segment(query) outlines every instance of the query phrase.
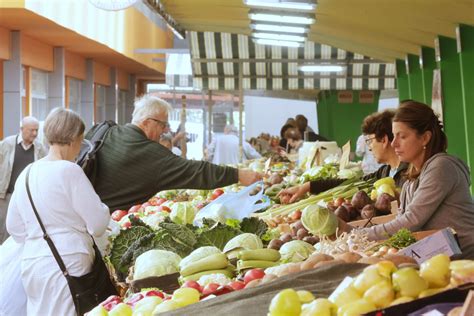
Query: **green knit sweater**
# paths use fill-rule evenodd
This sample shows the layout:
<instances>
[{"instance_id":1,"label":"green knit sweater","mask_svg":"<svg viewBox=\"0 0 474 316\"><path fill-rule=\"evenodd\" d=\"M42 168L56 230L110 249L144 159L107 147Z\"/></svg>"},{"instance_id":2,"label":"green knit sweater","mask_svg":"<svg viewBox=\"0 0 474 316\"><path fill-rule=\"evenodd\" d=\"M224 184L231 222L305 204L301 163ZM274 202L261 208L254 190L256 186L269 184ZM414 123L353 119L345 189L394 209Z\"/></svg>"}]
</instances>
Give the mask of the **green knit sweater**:
<instances>
[{"instance_id":1,"label":"green knit sweater","mask_svg":"<svg viewBox=\"0 0 474 316\"><path fill-rule=\"evenodd\" d=\"M107 136L101 149L97 155L97 174L95 189L102 201L109 206L111 212L117 209L127 210L133 205L145 202L156 193L162 190L175 189L211 189L228 185L238 182L238 169L214 165L208 162L187 160L177 156L163 146L146 138L142 130L130 123L123 126L113 126Z\"/></svg>"}]
</instances>

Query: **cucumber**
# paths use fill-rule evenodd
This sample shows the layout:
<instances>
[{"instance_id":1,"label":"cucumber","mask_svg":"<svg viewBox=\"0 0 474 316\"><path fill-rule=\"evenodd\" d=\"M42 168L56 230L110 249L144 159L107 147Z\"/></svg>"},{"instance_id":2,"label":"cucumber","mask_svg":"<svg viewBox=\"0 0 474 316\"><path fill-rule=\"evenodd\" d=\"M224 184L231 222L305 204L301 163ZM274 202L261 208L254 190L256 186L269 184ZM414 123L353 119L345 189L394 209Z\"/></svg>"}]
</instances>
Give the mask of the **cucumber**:
<instances>
[{"instance_id":1,"label":"cucumber","mask_svg":"<svg viewBox=\"0 0 474 316\"><path fill-rule=\"evenodd\" d=\"M226 268L229 263L226 255L222 253L217 253L196 261L188 265L181 270L180 273L184 277L195 274L199 272L211 270L217 270Z\"/></svg>"},{"instance_id":2,"label":"cucumber","mask_svg":"<svg viewBox=\"0 0 474 316\"><path fill-rule=\"evenodd\" d=\"M223 274L229 278L233 278L234 276L234 272L229 270L231 269L218 269L216 270L212 270L204 271L190 275L189 275L185 277L181 276L180 278L183 283L189 280L196 281L198 281L202 276L212 274Z\"/></svg>"},{"instance_id":3,"label":"cucumber","mask_svg":"<svg viewBox=\"0 0 474 316\"><path fill-rule=\"evenodd\" d=\"M237 263L237 270L242 270L256 268L264 269L278 265L278 262L259 260L239 260Z\"/></svg>"},{"instance_id":4,"label":"cucumber","mask_svg":"<svg viewBox=\"0 0 474 316\"><path fill-rule=\"evenodd\" d=\"M249 260L272 261L273 262L279 261L281 256L279 252L279 251L272 249L256 249L254 250L243 250L239 252L238 258L245 261Z\"/></svg>"}]
</instances>

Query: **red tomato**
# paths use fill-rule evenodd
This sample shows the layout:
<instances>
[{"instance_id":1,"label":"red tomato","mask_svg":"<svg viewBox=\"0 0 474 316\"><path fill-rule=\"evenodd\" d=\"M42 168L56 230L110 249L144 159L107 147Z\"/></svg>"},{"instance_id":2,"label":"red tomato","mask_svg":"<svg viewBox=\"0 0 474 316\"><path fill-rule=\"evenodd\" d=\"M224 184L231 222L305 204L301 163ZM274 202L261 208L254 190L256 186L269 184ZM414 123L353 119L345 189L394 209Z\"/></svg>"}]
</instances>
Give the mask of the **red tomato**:
<instances>
[{"instance_id":1,"label":"red tomato","mask_svg":"<svg viewBox=\"0 0 474 316\"><path fill-rule=\"evenodd\" d=\"M141 205L139 204L137 205L135 205L130 208L128 212L129 214L131 213L135 213L139 212L140 208L141 210Z\"/></svg>"},{"instance_id":2,"label":"red tomato","mask_svg":"<svg viewBox=\"0 0 474 316\"><path fill-rule=\"evenodd\" d=\"M123 217L128 214L128 212L124 210L115 210L111 215L112 220L119 222L122 218Z\"/></svg>"},{"instance_id":3,"label":"red tomato","mask_svg":"<svg viewBox=\"0 0 474 316\"><path fill-rule=\"evenodd\" d=\"M211 284L206 285L203 290L202 292L203 296L207 296L215 293L215 292L220 286L219 284L215 283L209 283Z\"/></svg>"},{"instance_id":4,"label":"red tomato","mask_svg":"<svg viewBox=\"0 0 474 316\"><path fill-rule=\"evenodd\" d=\"M249 283L249 282L257 279L261 279L265 276L265 272L261 269L252 269L248 271L247 271L244 276L244 280L245 284Z\"/></svg>"},{"instance_id":5,"label":"red tomato","mask_svg":"<svg viewBox=\"0 0 474 316\"><path fill-rule=\"evenodd\" d=\"M199 283L195 281L189 280L185 282L181 287L186 288L193 288L197 290L201 293L203 290L203 289Z\"/></svg>"},{"instance_id":6,"label":"red tomato","mask_svg":"<svg viewBox=\"0 0 474 316\"><path fill-rule=\"evenodd\" d=\"M159 206L165 202L167 201L167 200L163 198L154 197L152 198L147 202L151 204L149 205L155 206Z\"/></svg>"},{"instance_id":7,"label":"red tomato","mask_svg":"<svg viewBox=\"0 0 474 316\"><path fill-rule=\"evenodd\" d=\"M111 296L110 296L104 301L100 304L108 311L109 311L115 307L117 305L122 302L121 296L113 295Z\"/></svg>"},{"instance_id":8,"label":"red tomato","mask_svg":"<svg viewBox=\"0 0 474 316\"><path fill-rule=\"evenodd\" d=\"M170 213L171 211L171 209L167 206L161 205L159 209L159 211L162 211Z\"/></svg>"},{"instance_id":9,"label":"red tomato","mask_svg":"<svg viewBox=\"0 0 474 316\"><path fill-rule=\"evenodd\" d=\"M213 200L217 199L220 195L224 194L224 191L221 189L215 189L212 194L210 199Z\"/></svg>"},{"instance_id":10,"label":"red tomato","mask_svg":"<svg viewBox=\"0 0 474 316\"><path fill-rule=\"evenodd\" d=\"M163 299L166 296L162 293L164 292L153 290L151 290L146 292L145 296L157 296Z\"/></svg>"},{"instance_id":11,"label":"red tomato","mask_svg":"<svg viewBox=\"0 0 474 316\"><path fill-rule=\"evenodd\" d=\"M217 296L218 296L229 293L234 291L234 290L231 286L227 285L221 285L223 286L218 286L220 287L216 289L213 294Z\"/></svg>"},{"instance_id":12,"label":"red tomato","mask_svg":"<svg viewBox=\"0 0 474 316\"><path fill-rule=\"evenodd\" d=\"M142 293L135 293L127 300L126 304L127 304L133 307L137 302L144 298L144 297Z\"/></svg>"},{"instance_id":13,"label":"red tomato","mask_svg":"<svg viewBox=\"0 0 474 316\"><path fill-rule=\"evenodd\" d=\"M239 290L244 288L245 287L245 283L240 281L234 281L229 284L230 288L231 287L235 290Z\"/></svg>"}]
</instances>

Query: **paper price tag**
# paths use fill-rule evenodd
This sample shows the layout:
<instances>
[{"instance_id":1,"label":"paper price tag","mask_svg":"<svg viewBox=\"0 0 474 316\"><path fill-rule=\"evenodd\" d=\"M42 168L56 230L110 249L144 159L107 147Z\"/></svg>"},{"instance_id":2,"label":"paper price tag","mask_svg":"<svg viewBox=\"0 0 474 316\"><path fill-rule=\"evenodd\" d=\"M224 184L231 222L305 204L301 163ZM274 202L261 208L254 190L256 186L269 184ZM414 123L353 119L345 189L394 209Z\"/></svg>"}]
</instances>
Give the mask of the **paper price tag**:
<instances>
[{"instance_id":1,"label":"paper price tag","mask_svg":"<svg viewBox=\"0 0 474 316\"><path fill-rule=\"evenodd\" d=\"M346 167L349 163L349 159L351 147L350 139L342 148L342 153L340 161L340 170L345 169Z\"/></svg>"},{"instance_id":2,"label":"paper price tag","mask_svg":"<svg viewBox=\"0 0 474 316\"><path fill-rule=\"evenodd\" d=\"M270 169L272 158L270 158L272 157L268 158L266 162L265 161L264 170L264 174L268 173L268 172Z\"/></svg>"}]
</instances>

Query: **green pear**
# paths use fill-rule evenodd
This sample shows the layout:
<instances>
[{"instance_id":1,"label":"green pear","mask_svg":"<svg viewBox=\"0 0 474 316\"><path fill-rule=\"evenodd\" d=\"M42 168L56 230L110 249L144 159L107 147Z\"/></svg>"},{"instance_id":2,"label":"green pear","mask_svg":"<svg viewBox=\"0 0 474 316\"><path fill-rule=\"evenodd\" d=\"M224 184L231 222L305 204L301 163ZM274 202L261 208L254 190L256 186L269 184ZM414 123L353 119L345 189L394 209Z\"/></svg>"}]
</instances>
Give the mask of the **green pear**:
<instances>
[{"instance_id":1,"label":"green pear","mask_svg":"<svg viewBox=\"0 0 474 316\"><path fill-rule=\"evenodd\" d=\"M418 272L413 268L409 268L400 269L392 274L392 281L394 289L402 296L406 296L414 298L418 297L420 293L428 288L428 284L423 278L419 276Z\"/></svg>"},{"instance_id":2,"label":"green pear","mask_svg":"<svg viewBox=\"0 0 474 316\"><path fill-rule=\"evenodd\" d=\"M335 316L337 312L337 306L327 299L323 298L318 298L311 302L312 303L304 304L302 307L302 311L300 316Z\"/></svg>"},{"instance_id":3,"label":"green pear","mask_svg":"<svg viewBox=\"0 0 474 316\"><path fill-rule=\"evenodd\" d=\"M86 314L89 316L105 316L109 315L109 314L105 308L101 305L100 304Z\"/></svg>"},{"instance_id":4,"label":"green pear","mask_svg":"<svg viewBox=\"0 0 474 316\"><path fill-rule=\"evenodd\" d=\"M395 297L395 293L392 287L392 284L388 281L383 281L374 285L370 288L364 293L364 299L372 303L379 308L383 308L389 305L393 301Z\"/></svg>"},{"instance_id":5,"label":"green pear","mask_svg":"<svg viewBox=\"0 0 474 316\"><path fill-rule=\"evenodd\" d=\"M439 288L447 286L449 283L451 275L450 266L450 259L448 255L443 254L439 254L435 256L422 263L420 267L420 276L428 282L430 288Z\"/></svg>"},{"instance_id":6,"label":"green pear","mask_svg":"<svg viewBox=\"0 0 474 316\"><path fill-rule=\"evenodd\" d=\"M377 309L375 305L371 303L364 299L360 299L349 304L347 304L342 307L338 309L338 311L337 315L340 316L357 316L362 315Z\"/></svg>"},{"instance_id":7,"label":"green pear","mask_svg":"<svg viewBox=\"0 0 474 316\"><path fill-rule=\"evenodd\" d=\"M335 304L338 308L350 303L358 300L361 299L361 296L357 290L351 285L350 285L342 291L338 293L334 296L332 294L329 299L331 302Z\"/></svg>"},{"instance_id":8,"label":"green pear","mask_svg":"<svg viewBox=\"0 0 474 316\"><path fill-rule=\"evenodd\" d=\"M388 279L380 275L378 267L374 265L375 266L370 266L365 269L362 273L357 276L353 282L353 287L362 295L371 287L374 285Z\"/></svg>"},{"instance_id":9,"label":"green pear","mask_svg":"<svg viewBox=\"0 0 474 316\"><path fill-rule=\"evenodd\" d=\"M128 305L124 303L120 303L117 305L111 310L110 311L108 315L111 316L132 316L132 308Z\"/></svg>"}]
</instances>

